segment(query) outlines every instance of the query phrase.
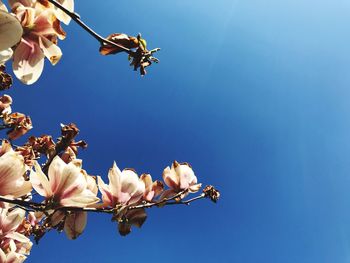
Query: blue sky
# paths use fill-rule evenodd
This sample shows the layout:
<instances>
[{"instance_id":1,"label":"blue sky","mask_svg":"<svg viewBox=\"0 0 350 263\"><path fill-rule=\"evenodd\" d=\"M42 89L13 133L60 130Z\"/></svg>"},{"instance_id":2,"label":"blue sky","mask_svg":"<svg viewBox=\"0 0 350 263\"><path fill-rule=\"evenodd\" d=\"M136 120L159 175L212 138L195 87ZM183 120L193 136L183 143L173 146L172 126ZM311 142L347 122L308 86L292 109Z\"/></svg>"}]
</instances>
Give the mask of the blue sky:
<instances>
[{"instance_id":1,"label":"blue sky","mask_svg":"<svg viewBox=\"0 0 350 263\"><path fill-rule=\"evenodd\" d=\"M15 101L14 110L30 114L35 126L32 135L47 133L58 135L60 123L76 122L81 130L81 138L89 142L89 147L81 156L89 173L105 176L114 159L121 168L133 166L139 173L148 172L160 179L162 170L174 160L190 162L201 182L217 186L222 191L222 199L217 205L204 201L195 203L190 207L177 207L150 210L148 219L141 230L136 230L126 238L120 237L108 216L90 215L86 232L77 241L67 241L64 234L50 233L33 250L28 262L140 262L227 262L307 263L350 262L350 122L350 74L350 2L343 0L326 1L306 0L218 0L166 1L162 0L106 1L76 1L76 9L87 23L104 36L118 31L135 35L140 31L148 42L149 47L161 47L160 64L151 67L147 76L142 78L128 67L126 55L103 57L98 54L98 43L72 23L66 30L69 38L59 43L65 55L57 66L46 65L43 77L33 86L27 87L17 83L10 93Z\"/></svg>"}]
</instances>

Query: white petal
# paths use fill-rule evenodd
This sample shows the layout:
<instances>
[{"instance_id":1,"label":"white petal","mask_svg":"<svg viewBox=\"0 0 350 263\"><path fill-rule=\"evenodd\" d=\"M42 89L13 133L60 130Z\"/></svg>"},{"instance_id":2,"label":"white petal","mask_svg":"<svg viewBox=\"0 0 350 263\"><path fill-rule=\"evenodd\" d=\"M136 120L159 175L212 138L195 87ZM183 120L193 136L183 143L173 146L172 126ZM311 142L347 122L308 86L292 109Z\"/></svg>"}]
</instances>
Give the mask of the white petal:
<instances>
[{"instance_id":1,"label":"white petal","mask_svg":"<svg viewBox=\"0 0 350 263\"><path fill-rule=\"evenodd\" d=\"M45 37L39 37L39 44L43 52L46 57L50 61L52 65L56 65L59 61L62 56L62 52L60 48L55 44L49 40Z\"/></svg>"},{"instance_id":2,"label":"white petal","mask_svg":"<svg viewBox=\"0 0 350 263\"><path fill-rule=\"evenodd\" d=\"M13 54L13 52L11 48L7 48L9 49L6 49L2 51L0 51L0 65L3 64L11 58Z\"/></svg>"},{"instance_id":3,"label":"white petal","mask_svg":"<svg viewBox=\"0 0 350 263\"><path fill-rule=\"evenodd\" d=\"M56 9L56 17L65 24L68 25L70 23L71 19L71 17L67 15L67 14L62 11L58 9ZM74 0L58 0L58 2L62 5L68 10L71 12L74 12Z\"/></svg>"},{"instance_id":4,"label":"white petal","mask_svg":"<svg viewBox=\"0 0 350 263\"><path fill-rule=\"evenodd\" d=\"M34 83L38 80L42 73L44 66L44 55L40 47L37 43L30 40L22 39L22 40L15 50L13 60L14 58L13 65L13 69L14 73L19 80L23 83L29 85Z\"/></svg>"},{"instance_id":5,"label":"white petal","mask_svg":"<svg viewBox=\"0 0 350 263\"><path fill-rule=\"evenodd\" d=\"M121 191L125 193L130 193L128 194L132 195L136 192L138 188L139 178L135 172L131 170L127 169L125 171L124 169L121 175Z\"/></svg>"},{"instance_id":6,"label":"white petal","mask_svg":"<svg viewBox=\"0 0 350 263\"><path fill-rule=\"evenodd\" d=\"M50 184L47 177L42 171L40 165L36 162L34 163L35 171L32 170L30 173L30 181L32 184L34 189L42 196L47 197L45 198L50 198L52 195L53 194L51 190Z\"/></svg>"},{"instance_id":7,"label":"white petal","mask_svg":"<svg viewBox=\"0 0 350 263\"><path fill-rule=\"evenodd\" d=\"M108 174L109 182L109 188L114 196L116 197L120 194L121 190L121 175L122 173L114 161L112 169L111 167Z\"/></svg>"}]
</instances>

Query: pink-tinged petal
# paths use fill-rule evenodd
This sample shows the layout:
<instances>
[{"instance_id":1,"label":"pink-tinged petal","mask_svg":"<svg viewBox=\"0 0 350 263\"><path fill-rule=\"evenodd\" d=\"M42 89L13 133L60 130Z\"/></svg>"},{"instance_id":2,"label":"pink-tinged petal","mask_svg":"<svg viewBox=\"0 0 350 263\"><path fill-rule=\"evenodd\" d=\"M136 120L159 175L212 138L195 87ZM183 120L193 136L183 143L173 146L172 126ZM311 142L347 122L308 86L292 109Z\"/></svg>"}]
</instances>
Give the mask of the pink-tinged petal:
<instances>
[{"instance_id":1,"label":"pink-tinged petal","mask_svg":"<svg viewBox=\"0 0 350 263\"><path fill-rule=\"evenodd\" d=\"M87 189L89 190L96 195L97 195L98 191L98 188L96 183L96 179L93 177L86 174L84 174L85 178L87 182Z\"/></svg>"},{"instance_id":2,"label":"pink-tinged petal","mask_svg":"<svg viewBox=\"0 0 350 263\"><path fill-rule=\"evenodd\" d=\"M32 189L32 184L28 181L17 180L15 186L10 195L15 197L19 197L24 196L30 193Z\"/></svg>"},{"instance_id":3,"label":"pink-tinged petal","mask_svg":"<svg viewBox=\"0 0 350 263\"><path fill-rule=\"evenodd\" d=\"M22 39L22 40L15 50L13 58L13 69L14 73L19 80L23 83L29 85L34 83L38 80L42 73L44 66L44 55L39 46L36 42L30 40Z\"/></svg>"},{"instance_id":4,"label":"pink-tinged petal","mask_svg":"<svg viewBox=\"0 0 350 263\"><path fill-rule=\"evenodd\" d=\"M87 187L87 183L80 169L73 164L74 163L69 163L69 164L65 166L62 172L61 177L61 183L55 194L56 195L58 195L63 199L69 198L82 192Z\"/></svg>"},{"instance_id":5,"label":"pink-tinged petal","mask_svg":"<svg viewBox=\"0 0 350 263\"><path fill-rule=\"evenodd\" d=\"M60 48L55 44L46 38L44 37L39 37L39 44L43 52L46 57L50 61L52 65L56 65L58 63L62 56L62 52Z\"/></svg>"},{"instance_id":6,"label":"pink-tinged petal","mask_svg":"<svg viewBox=\"0 0 350 263\"><path fill-rule=\"evenodd\" d=\"M17 232L12 232L5 236L8 238L10 238L14 240L19 242L24 243L30 242L30 239L25 236L24 235Z\"/></svg>"},{"instance_id":7,"label":"pink-tinged petal","mask_svg":"<svg viewBox=\"0 0 350 263\"><path fill-rule=\"evenodd\" d=\"M10 48L18 43L21 39L23 32L23 31L22 27L18 19L14 16L6 12L7 11L0 10L0 51L3 50Z\"/></svg>"},{"instance_id":8,"label":"pink-tinged petal","mask_svg":"<svg viewBox=\"0 0 350 263\"><path fill-rule=\"evenodd\" d=\"M71 196L68 198L61 199L60 203L61 203L62 206L86 207L90 205L94 204L100 201L100 199L90 191L89 190L85 190L79 194L72 196Z\"/></svg>"},{"instance_id":9,"label":"pink-tinged petal","mask_svg":"<svg viewBox=\"0 0 350 263\"><path fill-rule=\"evenodd\" d=\"M58 9L56 9L56 17L65 24L68 25L70 23L71 19L71 17L67 15L67 14L62 11ZM74 12L74 0L57 0L58 2L68 10L71 12Z\"/></svg>"},{"instance_id":10,"label":"pink-tinged petal","mask_svg":"<svg viewBox=\"0 0 350 263\"><path fill-rule=\"evenodd\" d=\"M0 192L1 194L1 189L4 184L13 184L13 182L20 178L24 175L25 171L24 161L23 157L11 150L0 157Z\"/></svg>"},{"instance_id":11,"label":"pink-tinged petal","mask_svg":"<svg viewBox=\"0 0 350 263\"><path fill-rule=\"evenodd\" d=\"M55 19L53 10L49 9L46 9L46 10L42 12L38 15L35 18L34 22L35 26L32 32L34 34L40 36L55 35L56 33L55 28L54 30L52 22L55 20L53 19Z\"/></svg>"},{"instance_id":12,"label":"pink-tinged petal","mask_svg":"<svg viewBox=\"0 0 350 263\"><path fill-rule=\"evenodd\" d=\"M87 223L87 213L85 212L77 212L71 214L67 216L64 227L65 232L68 238L73 240L77 238L77 237L81 235L85 228Z\"/></svg>"},{"instance_id":13,"label":"pink-tinged petal","mask_svg":"<svg viewBox=\"0 0 350 263\"><path fill-rule=\"evenodd\" d=\"M60 188L61 180L62 180L61 175L63 171L63 170L66 165L59 156L56 156L51 163L48 170L48 175L51 189L53 193L56 193L58 188L59 186Z\"/></svg>"},{"instance_id":14,"label":"pink-tinged petal","mask_svg":"<svg viewBox=\"0 0 350 263\"><path fill-rule=\"evenodd\" d=\"M10 48L0 51L0 65L3 64L11 58L13 54L13 50Z\"/></svg>"},{"instance_id":15,"label":"pink-tinged petal","mask_svg":"<svg viewBox=\"0 0 350 263\"><path fill-rule=\"evenodd\" d=\"M152 178L150 174L142 174L140 177L140 179L144 182L145 186L145 190L149 192L150 190L151 192L152 186Z\"/></svg>"},{"instance_id":16,"label":"pink-tinged petal","mask_svg":"<svg viewBox=\"0 0 350 263\"><path fill-rule=\"evenodd\" d=\"M1 230L6 233L14 230L18 228L18 227L22 222L25 216L25 211L21 209L16 209L6 214L6 218L4 218L3 217Z\"/></svg>"},{"instance_id":17,"label":"pink-tinged petal","mask_svg":"<svg viewBox=\"0 0 350 263\"><path fill-rule=\"evenodd\" d=\"M121 175L122 173L114 161L112 168L109 169L108 177L109 179L110 189L113 195L116 197L121 193Z\"/></svg>"},{"instance_id":18,"label":"pink-tinged petal","mask_svg":"<svg viewBox=\"0 0 350 263\"><path fill-rule=\"evenodd\" d=\"M139 178L137 188L135 192L133 193L131 198L129 202L127 203L132 204L137 203L142 197L144 195L145 191L145 186L144 182L140 179Z\"/></svg>"},{"instance_id":19,"label":"pink-tinged petal","mask_svg":"<svg viewBox=\"0 0 350 263\"><path fill-rule=\"evenodd\" d=\"M65 212L59 210L57 211L56 211L52 214L50 224L53 226L55 226L59 224L65 217Z\"/></svg>"},{"instance_id":20,"label":"pink-tinged petal","mask_svg":"<svg viewBox=\"0 0 350 263\"><path fill-rule=\"evenodd\" d=\"M26 182L23 177L25 170L24 162L22 157L16 153L12 151L6 153L0 157L0 195L6 196L7 195L15 197L19 197L29 193L31 190L31 186L30 182Z\"/></svg>"},{"instance_id":21,"label":"pink-tinged petal","mask_svg":"<svg viewBox=\"0 0 350 263\"><path fill-rule=\"evenodd\" d=\"M8 0L9 6L10 4L11 9L15 8L18 5L22 5L26 7L32 7L34 3L37 0Z\"/></svg>"},{"instance_id":22,"label":"pink-tinged petal","mask_svg":"<svg viewBox=\"0 0 350 263\"><path fill-rule=\"evenodd\" d=\"M25 261L26 257L26 256L19 254L15 252L11 251L12 252L9 252L7 256L7 260L6 263L21 263Z\"/></svg>"},{"instance_id":23,"label":"pink-tinged petal","mask_svg":"<svg viewBox=\"0 0 350 263\"><path fill-rule=\"evenodd\" d=\"M34 189L42 196L49 198L53 195L48 178L47 177L42 171L40 165L36 162L34 162L35 171L32 170L30 173L30 181L32 184Z\"/></svg>"},{"instance_id":24,"label":"pink-tinged petal","mask_svg":"<svg viewBox=\"0 0 350 263\"><path fill-rule=\"evenodd\" d=\"M170 167L166 167L163 172L163 179L166 185L171 188L174 189L178 189L179 187L179 178L177 174L175 172L173 168L170 169Z\"/></svg>"},{"instance_id":25,"label":"pink-tinged petal","mask_svg":"<svg viewBox=\"0 0 350 263\"><path fill-rule=\"evenodd\" d=\"M161 181L157 180L155 182L154 180L152 187L152 191L154 191L155 195L156 196L160 195L164 190L164 185Z\"/></svg>"},{"instance_id":26,"label":"pink-tinged petal","mask_svg":"<svg viewBox=\"0 0 350 263\"><path fill-rule=\"evenodd\" d=\"M180 188L183 189L187 189L191 184L195 184L197 182L197 178L196 178L192 169L188 164L184 164L177 166L175 169L178 174L180 178Z\"/></svg>"},{"instance_id":27,"label":"pink-tinged petal","mask_svg":"<svg viewBox=\"0 0 350 263\"><path fill-rule=\"evenodd\" d=\"M132 170L128 169L124 169L121 175L121 192L125 193L129 193L132 195L138 190L139 178L136 173Z\"/></svg>"},{"instance_id":28,"label":"pink-tinged petal","mask_svg":"<svg viewBox=\"0 0 350 263\"><path fill-rule=\"evenodd\" d=\"M102 200L105 205L109 206L113 206L116 204L113 204L113 195L110 191L109 186L105 184L100 176L98 176L98 187L100 191L102 194Z\"/></svg>"},{"instance_id":29,"label":"pink-tinged petal","mask_svg":"<svg viewBox=\"0 0 350 263\"><path fill-rule=\"evenodd\" d=\"M121 192L117 198L116 201L117 201L116 203L120 204L124 204L128 203L131 198L132 197L130 193L127 193Z\"/></svg>"}]
</instances>

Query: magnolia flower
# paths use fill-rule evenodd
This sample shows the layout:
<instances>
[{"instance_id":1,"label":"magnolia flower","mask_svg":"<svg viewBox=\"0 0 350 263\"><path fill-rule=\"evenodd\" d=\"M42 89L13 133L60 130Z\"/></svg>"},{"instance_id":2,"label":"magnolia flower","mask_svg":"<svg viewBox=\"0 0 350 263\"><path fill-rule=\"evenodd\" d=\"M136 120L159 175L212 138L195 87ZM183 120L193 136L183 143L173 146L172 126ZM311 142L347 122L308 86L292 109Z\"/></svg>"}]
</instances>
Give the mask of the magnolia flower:
<instances>
[{"instance_id":1,"label":"magnolia flower","mask_svg":"<svg viewBox=\"0 0 350 263\"><path fill-rule=\"evenodd\" d=\"M25 167L23 157L18 154L11 149L11 150L3 154L0 158L0 196L9 196L17 198L18 197L24 196L31 192L32 188L30 181L25 181L24 177L25 171Z\"/></svg>"},{"instance_id":2,"label":"magnolia flower","mask_svg":"<svg viewBox=\"0 0 350 263\"><path fill-rule=\"evenodd\" d=\"M126 205L135 203L139 201L142 197L145 191L145 184L138 176L135 171L128 169L124 169L122 172L117 166L115 162L112 168L110 168L108 175L109 181L109 185L105 184L100 176L98 176L98 187L102 194L102 198L104 205L114 207L118 205Z\"/></svg>"},{"instance_id":3,"label":"magnolia flower","mask_svg":"<svg viewBox=\"0 0 350 263\"><path fill-rule=\"evenodd\" d=\"M170 189L165 191L162 195L161 198L171 197L180 192L186 190L191 193L198 192L202 185L197 183L197 178L194 173L191 167L188 163L184 163L180 164L176 161L174 161L171 168L170 167L166 167L163 172L163 179L165 183Z\"/></svg>"},{"instance_id":4,"label":"magnolia flower","mask_svg":"<svg viewBox=\"0 0 350 263\"><path fill-rule=\"evenodd\" d=\"M0 211L0 262L22 262L26 259L26 255L28 255L31 249L32 244L28 238L22 234L17 231L22 223L25 217L25 211L21 209L13 209L9 205L5 205L5 207L1 208ZM8 209L11 208L11 210Z\"/></svg>"},{"instance_id":5,"label":"magnolia flower","mask_svg":"<svg viewBox=\"0 0 350 263\"><path fill-rule=\"evenodd\" d=\"M10 0L9 3L14 13L20 22L24 30L22 38L20 42L14 51L13 60L13 69L16 76L18 78L25 84L32 84L37 81L43 71L44 63L44 57L47 57L53 66L60 60L62 53L60 49L57 45L57 38L61 39L65 39L65 33L60 26L59 20L57 19L55 11L53 8L47 8L36 1L30 0L22 0L18 1Z\"/></svg>"},{"instance_id":6,"label":"magnolia flower","mask_svg":"<svg viewBox=\"0 0 350 263\"><path fill-rule=\"evenodd\" d=\"M81 160L75 160L67 164L59 157L57 155L53 160L49 167L48 174L48 179L42 171L39 164L36 162L34 163L35 171L31 171L30 176L30 180L33 184L33 188L42 196L43 196L55 206L64 206L85 207L96 203L100 200L96 195L97 192L92 192L91 182L82 171L81 166L82 165Z\"/></svg>"}]
</instances>

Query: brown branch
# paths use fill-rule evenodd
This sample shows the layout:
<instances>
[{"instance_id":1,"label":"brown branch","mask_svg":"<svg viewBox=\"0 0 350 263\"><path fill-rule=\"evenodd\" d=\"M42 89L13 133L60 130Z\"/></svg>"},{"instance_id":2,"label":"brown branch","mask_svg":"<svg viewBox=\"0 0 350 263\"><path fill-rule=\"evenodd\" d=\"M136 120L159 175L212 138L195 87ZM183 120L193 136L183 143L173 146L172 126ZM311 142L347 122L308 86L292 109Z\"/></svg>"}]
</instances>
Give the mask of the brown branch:
<instances>
[{"instance_id":1,"label":"brown branch","mask_svg":"<svg viewBox=\"0 0 350 263\"><path fill-rule=\"evenodd\" d=\"M114 208L100 208L78 207L61 207L53 208L43 203L38 203L30 201L19 199L13 199L0 196L0 202L2 202L15 205L22 209L26 211L34 211L45 212L49 210L63 211L70 212L86 212L99 213L114 214L119 211L120 207ZM166 198L160 201L151 203L147 203L139 205L126 207L129 210L144 208L150 208L156 206L179 205L188 205L193 202L206 197L204 193L196 197L183 201L172 201L179 197L183 194L187 192L187 189L169 198Z\"/></svg>"},{"instance_id":2,"label":"brown branch","mask_svg":"<svg viewBox=\"0 0 350 263\"><path fill-rule=\"evenodd\" d=\"M121 49L130 55L134 55L135 52L121 45L115 43L103 37L97 33L87 25L83 22L78 14L70 11L63 6L59 3L54 0L48 0L48 1L66 14L71 17L72 21L73 20L81 27L92 36L97 40L99 41L101 45L108 44L117 47Z\"/></svg>"}]
</instances>

